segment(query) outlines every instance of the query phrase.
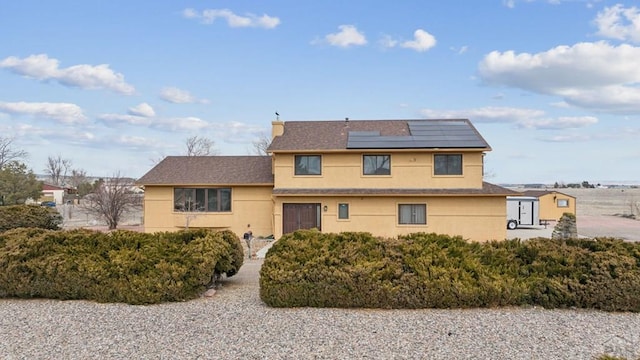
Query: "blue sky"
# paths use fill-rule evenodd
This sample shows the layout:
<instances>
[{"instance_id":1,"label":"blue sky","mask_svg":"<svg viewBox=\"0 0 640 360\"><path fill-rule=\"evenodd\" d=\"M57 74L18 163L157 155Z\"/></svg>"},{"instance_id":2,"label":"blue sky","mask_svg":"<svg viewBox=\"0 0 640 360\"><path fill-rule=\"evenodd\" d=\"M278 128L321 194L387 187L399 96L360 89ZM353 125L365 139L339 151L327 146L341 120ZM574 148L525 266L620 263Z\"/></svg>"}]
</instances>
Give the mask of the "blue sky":
<instances>
[{"instance_id":1,"label":"blue sky","mask_svg":"<svg viewBox=\"0 0 640 360\"><path fill-rule=\"evenodd\" d=\"M212 138L220 155L244 155L253 152L252 141L269 134L277 110L282 120L469 118L494 149L486 156L487 181L498 183L640 181L640 4L635 1L526 0L378 1L311 1L293 0L271 1L61 1L10 0L0 3L0 135L15 137L14 146L29 152L27 163L36 173L43 173L48 156L60 156L92 176L109 176L119 171L124 176L141 177L162 156L184 154L186 138L196 135Z\"/></svg>"}]
</instances>

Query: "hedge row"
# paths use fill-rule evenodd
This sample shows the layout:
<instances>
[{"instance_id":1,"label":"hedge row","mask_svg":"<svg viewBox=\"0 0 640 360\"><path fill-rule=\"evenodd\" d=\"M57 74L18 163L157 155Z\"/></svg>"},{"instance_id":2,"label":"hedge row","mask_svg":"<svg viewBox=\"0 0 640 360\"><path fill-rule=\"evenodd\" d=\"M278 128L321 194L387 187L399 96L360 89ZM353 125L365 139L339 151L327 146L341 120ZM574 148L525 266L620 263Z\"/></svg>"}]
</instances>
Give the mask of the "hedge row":
<instances>
[{"instance_id":1,"label":"hedge row","mask_svg":"<svg viewBox=\"0 0 640 360\"><path fill-rule=\"evenodd\" d=\"M101 302L122 302L132 304L147 304L191 299L200 295L217 275L225 274L230 277L237 272L243 263L243 251L239 238L231 231L216 232L204 230L194 230L148 234L122 230L106 233L84 229L63 231L56 231L23 227L0 234L0 296L5 297L73 299L86 299Z\"/></svg>"},{"instance_id":2,"label":"hedge row","mask_svg":"<svg viewBox=\"0 0 640 360\"><path fill-rule=\"evenodd\" d=\"M326 234L315 231L299 231L284 236L269 250L260 273L260 295L265 304L275 307L449 308L464 308L533 305L549 308L590 308L611 311L640 311L640 244L611 239L586 240L582 239L559 240L539 239L523 241L517 240L483 243L468 242L459 237L422 233L412 234L393 239L376 238L367 233Z\"/></svg>"},{"instance_id":3,"label":"hedge row","mask_svg":"<svg viewBox=\"0 0 640 360\"><path fill-rule=\"evenodd\" d=\"M13 205L9 206L0 206L0 233L15 228L39 228L56 230L60 228L63 220L61 215L57 210L47 207L35 205Z\"/></svg>"}]
</instances>

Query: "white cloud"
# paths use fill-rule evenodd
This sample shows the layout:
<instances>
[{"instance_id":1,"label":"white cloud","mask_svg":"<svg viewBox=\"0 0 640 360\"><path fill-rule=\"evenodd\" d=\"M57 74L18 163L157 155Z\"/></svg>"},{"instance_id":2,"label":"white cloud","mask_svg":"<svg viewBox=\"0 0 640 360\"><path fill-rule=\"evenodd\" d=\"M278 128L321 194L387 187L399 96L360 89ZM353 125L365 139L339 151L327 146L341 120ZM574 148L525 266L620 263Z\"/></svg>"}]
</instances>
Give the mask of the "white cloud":
<instances>
[{"instance_id":1,"label":"white cloud","mask_svg":"<svg viewBox=\"0 0 640 360\"><path fill-rule=\"evenodd\" d=\"M168 102L180 104L193 103L201 103L205 104L210 102L205 99L199 99L194 96L188 91L184 90L174 87L166 87L161 90L160 94L160 98Z\"/></svg>"},{"instance_id":2,"label":"white cloud","mask_svg":"<svg viewBox=\"0 0 640 360\"><path fill-rule=\"evenodd\" d=\"M179 118L175 118L157 119L152 123L152 127L160 130L169 131L199 131L210 127L209 123L199 118L195 117L183 117Z\"/></svg>"},{"instance_id":3,"label":"white cloud","mask_svg":"<svg viewBox=\"0 0 640 360\"><path fill-rule=\"evenodd\" d=\"M389 35L383 35L378 42L383 48L392 48L398 46L405 48L411 49L420 52L424 52L430 49L435 46L437 42L434 36L425 31L421 29L417 29L414 33L414 40L410 40L401 42L395 39ZM462 53L466 51L466 46L459 51Z\"/></svg>"},{"instance_id":4,"label":"white cloud","mask_svg":"<svg viewBox=\"0 0 640 360\"><path fill-rule=\"evenodd\" d=\"M559 95L564 97L568 103L584 108L602 111L615 114L636 114L640 113L640 92L639 83L628 85L628 84L605 86L593 89L569 89L557 92Z\"/></svg>"},{"instance_id":5,"label":"white cloud","mask_svg":"<svg viewBox=\"0 0 640 360\"><path fill-rule=\"evenodd\" d=\"M584 142L588 141L593 140L592 136L584 134L570 134L566 135L558 135L546 137L541 137L537 139L539 140L547 142L569 142L573 143L578 142Z\"/></svg>"},{"instance_id":6,"label":"white cloud","mask_svg":"<svg viewBox=\"0 0 640 360\"><path fill-rule=\"evenodd\" d=\"M40 118L47 118L55 120L65 124L78 124L83 123L87 120L80 107L74 104L68 103L29 102L0 102L0 112L3 112L18 115L34 116Z\"/></svg>"},{"instance_id":7,"label":"white cloud","mask_svg":"<svg viewBox=\"0 0 640 360\"><path fill-rule=\"evenodd\" d=\"M111 140L115 143L127 147L131 149L141 149L166 148L166 143L160 142L156 140L145 137L137 136L125 135L121 135L112 139Z\"/></svg>"},{"instance_id":8,"label":"white cloud","mask_svg":"<svg viewBox=\"0 0 640 360\"><path fill-rule=\"evenodd\" d=\"M108 64L95 65L95 66L83 64L73 66L65 68L60 68L58 59L49 58L46 54L30 55L23 59L14 56L8 57L0 61L0 67L6 68L15 73L31 78L39 80L56 80L61 84L67 86L78 87L84 89L108 89L122 94L129 95L133 94L135 90L133 86L126 83L122 74L116 73L110 68Z\"/></svg>"},{"instance_id":9,"label":"white cloud","mask_svg":"<svg viewBox=\"0 0 640 360\"><path fill-rule=\"evenodd\" d=\"M625 8L622 4L618 4L611 7L607 7L598 13L594 21L598 29L597 34L604 37L625 41L640 42L640 10L635 7Z\"/></svg>"},{"instance_id":10,"label":"white cloud","mask_svg":"<svg viewBox=\"0 0 640 360\"><path fill-rule=\"evenodd\" d=\"M347 48L351 46L357 46L366 45L367 41L364 33L360 32L355 26L351 25L339 25L339 32L326 35L324 39L329 45Z\"/></svg>"},{"instance_id":11,"label":"white cloud","mask_svg":"<svg viewBox=\"0 0 640 360\"><path fill-rule=\"evenodd\" d=\"M128 112L130 115L146 117L151 117L155 116L155 112L153 108L147 103L142 103L134 107L129 108Z\"/></svg>"},{"instance_id":12,"label":"white cloud","mask_svg":"<svg viewBox=\"0 0 640 360\"><path fill-rule=\"evenodd\" d=\"M479 74L484 82L493 85L509 86L543 94L559 96L570 105L613 113L640 113L640 48L625 44L613 46L605 41L592 43L579 43L572 46L560 46L536 54L494 51L485 56L479 65Z\"/></svg>"},{"instance_id":13,"label":"white cloud","mask_svg":"<svg viewBox=\"0 0 640 360\"><path fill-rule=\"evenodd\" d=\"M450 50L455 52L460 55L464 54L465 53L468 51L468 47L469 46L465 45L458 48L454 47L450 47Z\"/></svg>"},{"instance_id":14,"label":"white cloud","mask_svg":"<svg viewBox=\"0 0 640 360\"><path fill-rule=\"evenodd\" d=\"M521 128L548 130L554 130L578 128L589 126L597 123L598 119L591 116L583 116L581 117L559 117L556 119L532 119L522 120L517 123Z\"/></svg>"},{"instance_id":15,"label":"white cloud","mask_svg":"<svg viewBox=\"0 0 640 360\"><path fill-rule=\"evenodd\" d=\"M509 8L514 8L515 6L515 0L503 0L503 5Z\"/></svg>"},{"instance_id":16,"label":"white cloud","mask_svg":"<svg viewBox=\"0 0 640 360\"><path fill-rule=\"evenodd\" d=\"M183 17L190 19L198 18L199 16L198 12L195 9L191 8L187 8L183 10Z\"/></svg>"},{"instance_id":17,"label":"white cloud","mask_svg":"<svg viewBox=\"0 0 640 360\"><path fill-rule=\"evenodd\" d=\"M589 116L577 117L569 117L547 118L544 111L532 109L505 107L484 107L464 110L443 110L423 109L419 112L423 117L430 118L436 118L453 119L466 118L471 120L475 123L509 123L513 124L518 128L545 130L556 130L563 129L580 128L592 125L598 122L597 118Z\"/></svg>"},{"instance_id":18,"label":"white cloud","mask_svg":"<svg viewBox=\"0 0 640 360\"><path fill-rule=\"evenodd\" d=\"M38 127L28 124L16 124L13 130L22 140L35 146L43 146L47 144L86 145L93 145L101 139L91 132L75 128L67 127L55 127L51 128L47 127Z\"/></svg>"},{"instance_id":19,"label":"white cloud","mask_svg":"<svg viewBox=\"0 0 640 360\"><path fill-rule=\"evenodd\" d=\"M392 38L391 36L387 35L383 35L378 42L383 48L392 48L398 45L398 41Z\"/></svg>"},{"instance_id":20,"label":"white cloud","mask_svg":"<svg viewBox=\"0 0 640 360\"><path fill-rule=\"evenodd\" d=\"M419 52L424 52L430 49L435 46L437 42L434 36L426 31L421 29L417 29L414 33L414 40L404 42L400 44L401 47L406 48L412 49Z\"/></svg>"},{"instance_id":21,"label":"white cloud","mask_svg":"<svg viewBox=\"0 0 640 360\"><path fill-rule=\"evenodd\" d=\"M205 24L212 24L216 19L220 18L225 19L230 27L256 27L268 29L272 29L276 27L280 24L280 20L281 19L264 14L259 16L249 13L244 16L237 15L228 9L205 9L200 13L192 8L183 9L183 17L190 19L198 19Z\"/></svg>"},{"instance_id":22,"label":"white cloud","mask_svg":"<svg viewBox=\"0 0 640 360\"><path fill-rule=\"evenodd\" d=\"M502 0L503 6L510 8L515 8L516 3L519 2L531 3L536 2L545 2L552 5L561 5L562 3L573 2L586 2L585 6L590 9L593 5L593 2L597 2L602 0L543 0Z\"/></svg>"},{"instance_id":23,"label":"white cloud","mask_svg":"<svg viewBox=\"0 0 640 360\"><path fill-rule=\"evenodd\" d=\"M470 119L474 122L497 123L515 123L533 118L538 118L544 115L544 111L532 109L501 107L484 107L464 110L443 110L423 109L419 112L423 117L430 118L440 118L449 119L466 118Z\"/></svg>"},{"instance_id":24,"label":"white cloud","mask_svg":"<svg viewBox=\"0 0 640 360\"><path fill-rule=\"evenodd\" d=\"M48 130L48 134L41 134L49 140L54 140L57 142L61 141L62 142L68 144L83 145L93 143L100 143L100 139L96 137L93 133L86 131L77 130L73 131L60 131L51 129L53 130Z\"/></svg>"},{"instance_id":25,"label":"white cloud","mask_svg":"<svg viewBox=\"0 0 640 360\"><path fill-rule=\"evenodd\" d=\"M128 115L120 114L103 114L97 117L102 121L108 125L126 124L140 126L147 126L152 124L152 120L148 117L144 116Z\"/></svg>"}]
</instances>

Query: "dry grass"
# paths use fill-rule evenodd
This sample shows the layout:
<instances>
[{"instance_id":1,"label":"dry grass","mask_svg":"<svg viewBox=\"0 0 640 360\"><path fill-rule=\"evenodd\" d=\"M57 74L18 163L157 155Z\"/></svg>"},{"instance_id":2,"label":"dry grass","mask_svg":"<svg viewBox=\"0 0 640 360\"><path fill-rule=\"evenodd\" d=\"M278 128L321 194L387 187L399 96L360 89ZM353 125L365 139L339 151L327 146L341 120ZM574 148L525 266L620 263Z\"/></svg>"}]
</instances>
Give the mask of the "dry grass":
<instances>
[{"instance_id":1,"label":"dry grass","mask_svg":"<svg viewBox=\"0 0 640 360\"><path fill-rule=\"evenodd\" d=\"M640 204L640 189L557 189L561 192L576 197L577 205L577 216L584 215L590 215L594 216L603 215L613 215L634 214L638 216Z\"/></svg>"}]
</instances>

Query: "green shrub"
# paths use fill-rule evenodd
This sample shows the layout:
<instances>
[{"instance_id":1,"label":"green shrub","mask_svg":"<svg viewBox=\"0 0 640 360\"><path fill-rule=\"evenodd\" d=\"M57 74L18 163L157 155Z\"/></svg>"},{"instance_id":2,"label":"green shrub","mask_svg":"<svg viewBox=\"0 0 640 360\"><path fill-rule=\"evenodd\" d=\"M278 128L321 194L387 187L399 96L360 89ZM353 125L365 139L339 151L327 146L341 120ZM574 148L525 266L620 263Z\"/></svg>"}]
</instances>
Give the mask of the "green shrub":
<instances>
[{"instance_id":1,"label":"green shrub","mask_svg":"<svg viewBox=\"0 0 640 360\"><path fill-rule=\"evenodd\" d=\"M414 308L455 308L536 305L551 308L579 307L615 311L640 311L640 245L613 239L581 240L572 239L564 240L536 239L525 241L515 240L483 243L468 242L461 238L435 234L417 233L390 239L377 238L367 233L324 234L317 231L300 231L284 236L269 250L260 273L260 296L266 304L276 307L299 307L304 306L331 307Z\"/></svg>"},{"instance_id":2,"label":"green shrub","mask_svg":"<svg viewBox=\"0 0 640 360\"><path fill-rule=\"evenodd\" d=\"M192 230L170 233L149 234L120 230L108 233L86 230L53 231L44 229L22 228L0 233L0 297L36 297L66 299L87 299L102 302L123 302L133 304L145 304L185 300L197 297L217 275L225 274L230 277L237 272L242 265L243 255L237 256L238 249L242 250L240 239L231 232L215 232L204 230Z\"/></svg>"},{"instance_id":3,"label":"green shrub","mask_svg":"<svg viewBox=\"0 0 640 360\"><path fill-rule=\"evenodd\" d=\"M32 205L14 205L10 206L0 206L0 233L15 228L38 228L55 230L59 229L62 222L62 217L57 210L47 207Z\"/></svg>"}]
</instances>

